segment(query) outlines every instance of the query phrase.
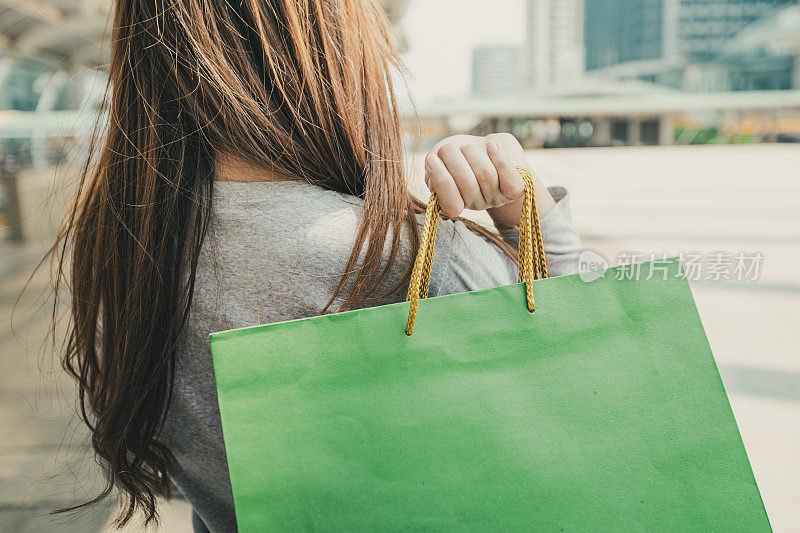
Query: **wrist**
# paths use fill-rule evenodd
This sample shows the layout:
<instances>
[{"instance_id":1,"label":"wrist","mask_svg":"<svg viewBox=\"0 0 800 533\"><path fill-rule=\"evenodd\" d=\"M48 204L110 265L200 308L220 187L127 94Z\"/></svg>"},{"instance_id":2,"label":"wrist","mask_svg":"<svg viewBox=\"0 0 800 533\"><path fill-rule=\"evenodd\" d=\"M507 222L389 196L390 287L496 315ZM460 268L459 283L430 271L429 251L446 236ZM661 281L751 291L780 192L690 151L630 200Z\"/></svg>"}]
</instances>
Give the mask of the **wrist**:
<instances>
[{"instance_id":1,"label":"wrist","mask_svg":"<svg viewBox=\"0 0 800 533\"><path fill-rule=\"evenodd\" d=\"M496 226L500 229L504 227L519 227L520 223L523 198L521 197L511 202L499 207L486 209ZM555 206L555 200L546 187L540 181L535 184L536 202L536 208L540 218L544 218Z\"/></svg>"},{"instance_id":2,"label":"wrist","mask_svg":"<svg viewBox=\"0 0 800 533\"><path fill-rule=\"evenodd\" d=\"M499 207L490 208L486 210L489 215L498 229L511 228L520 226L522 202L521 198Z\"/></svg>"}]
</instances>

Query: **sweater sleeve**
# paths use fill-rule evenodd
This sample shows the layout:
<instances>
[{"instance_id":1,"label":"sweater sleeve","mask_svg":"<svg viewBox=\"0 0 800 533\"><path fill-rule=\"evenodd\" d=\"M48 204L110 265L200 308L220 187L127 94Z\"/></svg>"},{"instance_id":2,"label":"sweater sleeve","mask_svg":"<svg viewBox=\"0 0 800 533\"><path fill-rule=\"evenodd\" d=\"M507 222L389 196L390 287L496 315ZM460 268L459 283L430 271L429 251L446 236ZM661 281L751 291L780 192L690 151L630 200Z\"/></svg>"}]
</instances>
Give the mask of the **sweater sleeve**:
<instances>
[{"instance_id":1,"label":"sweater sleeve","mask_svg":"<svg viewBox=\"0 0 800 533\"><path fill-rule=\"evenodd\" d=\"M499 248L468 229L462 222L443 221L439 226L431 276L430 296L436 296L478 290L517 283L517 267ZM541 221L541 227L550 276L568 275L578 272L578 258L583 249L577 232L572 224L567 190L561 187L550 187L550 191L556 201L555 207ZM519 231L516 227L501 230L502 237L515 247L518 243Z\"/></svg>"}]
</instances>

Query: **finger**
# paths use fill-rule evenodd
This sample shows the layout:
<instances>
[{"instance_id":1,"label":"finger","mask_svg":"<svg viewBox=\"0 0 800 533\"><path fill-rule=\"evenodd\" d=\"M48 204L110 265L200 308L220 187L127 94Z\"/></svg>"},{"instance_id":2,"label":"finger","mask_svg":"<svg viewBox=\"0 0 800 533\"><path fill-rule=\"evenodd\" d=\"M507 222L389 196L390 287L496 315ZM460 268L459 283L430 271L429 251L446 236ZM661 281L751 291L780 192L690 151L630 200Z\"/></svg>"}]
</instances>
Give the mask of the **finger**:
<instances>
[{"instance_id":1,"label":"finger","mask_svg":"<svg viewBox=\"0 0 800 533\"><path fill-rule=\"evenodd\" d=\"M484 138L471 135L462 134L458 134L443 139L436 143L430 151L432 153L438 153L438 150L443 146L448 143L460 146L464 144L477 143L482 142Z\"/></svg>"},{"instance_id":2,"label":"finger","mask_svg":"<svg viewBox=\"0 0 800 533\"><path fill-rule=\"evenodd\" d=\"M434 154L429 154L426 159L426 169L430 169L425 173L430 184L430 188L436 193L439 205L443 213L450 218L455 218L459 216L465 207L461 194L454 180L441 160Z\"/></svg>"},{"instance_id":3,"label":"finger","mask_svg":"<svg viewBox=\"0 0 800 533\"><path fill-rule=\"evenodd\" d=\"M494 133L487 136L487 140L491 140L496 142L497 144L508 152L513 155L513 148L515 147L521 150L521 146L515 136L510 133L506 132L497 132L499 133Z\"/></svg>"},{"instance_id":4,"label":"finger","mask_svg":"<svg viewBox=\"0 0 800 533\"><path fill-rule=\"evenodd\" d=\"M424 160L424 183L428 188L431 193L433 190L430 181L430 174L432 170L429 160L434 155L429 153Z\"/></svg>"},{"instance_id":5,"label":"finger","mask_svg":"<svg viewBox=\"0 0 800 533\"><path fill-rule=\"evenodd\" d=\"M461 151L470 166L475 177L482 195L486 207L496 207L508 203L499 190L498 173L488 154L484 144L469 144L461 147Z\"/></svg>"},{"instance_id":6,"label":"finger","mask_svg":"<svg viewBox=\"0 0 800 533\"><path fill-rule=\"evenodd\" d=\"M502 148L494 141L490 140L487 144L487 152L498 173L499 189L503 195L510 200L517 198L524 194L525 188L524 182L508 156Z\"/></svg>"},{"instance_id":7,"label":"finger","mask_svg":"<svg viewBox=\"0 0 800 533\"><path fill-rule=\"evenodd\" d=\"M437 154L454 180L461 194L464 204L466 208L479 210L484 208L484 201L476 178L469 164L459 149L453 143L449 143L442 146Z\"/></svg>"}]
</instances>

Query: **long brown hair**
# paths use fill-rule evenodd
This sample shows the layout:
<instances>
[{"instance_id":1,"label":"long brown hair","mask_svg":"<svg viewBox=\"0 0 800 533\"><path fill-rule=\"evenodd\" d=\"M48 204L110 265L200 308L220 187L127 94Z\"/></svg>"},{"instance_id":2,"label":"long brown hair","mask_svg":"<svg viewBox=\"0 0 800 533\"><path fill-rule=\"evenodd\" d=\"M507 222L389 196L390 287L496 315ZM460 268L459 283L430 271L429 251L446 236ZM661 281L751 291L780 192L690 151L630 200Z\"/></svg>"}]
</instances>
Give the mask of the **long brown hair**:
<instances>
[{"instance_id":1,"label":"long brown hair","mask_svg":"<svg viewBox=\"0 0 800 533\"><path fill-rule=\"evenodd\" d=\"M92 447L106 469L107 485L95 499L70 509L96 503L118 488L124 504L117 523L124 524L139 510L148 522L156 519L156 498L170 496L170 476L176 467L175 458L159 438L172 391L176 348L189 311L199 254L209 222L216 153L230 154L275 175L308 182L363 199L363 214L355 245L339 285L323 313L342 291L344 309L374 302L399 250L402 225L407 225L415 250L419 241L415 215L421 205L408 194L392 76L401 67L383 11L375 0L116 0L109 75L108 125L96 163L86 165L75 203L69 211L51 253L56 259L56 294L66 285L70 294L69 325L63 352L63 366L78 382L82 415L92 434ZM474 229L502 246L502 240L473 225Z\"/></svg>"}]
</instances>

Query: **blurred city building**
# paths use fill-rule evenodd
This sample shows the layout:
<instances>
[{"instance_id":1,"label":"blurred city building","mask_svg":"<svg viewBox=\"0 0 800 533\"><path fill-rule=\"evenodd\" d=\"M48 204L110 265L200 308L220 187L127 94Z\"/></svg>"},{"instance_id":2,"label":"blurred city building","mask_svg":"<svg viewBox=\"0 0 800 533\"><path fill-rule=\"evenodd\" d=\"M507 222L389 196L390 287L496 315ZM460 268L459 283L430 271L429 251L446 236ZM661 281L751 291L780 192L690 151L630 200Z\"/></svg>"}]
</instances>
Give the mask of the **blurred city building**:
<instances>
[{"instance_id":1,"label":"blurred city building","mask_svg":"<svg viewBox=\"0 0 800 533\"><path fill-rule=\"evenodd\" d=\"M92 133L97 117L94 111L100 107L105 93L110 23L108 19L113 0L0 0L0 160L11 158L17 167L33 166L40 169L66 157L81 161L85 154L80 148L87 144L81 141ZM404 49L406 41L398 24L410 0L380 0L395 30L399 46Z\"/></svg>"},{"instance_id":2,"label":"blurred city building","mask_svg":"<svg viewBox=\"0 0 800 533\"><path fill-rule=\"evenodd\" d=\"M472 94L482 96L488 96L513 93L519 86L521 81L520 77L522 69L521 58L521 51L518 47L508 46L486 46L473 49L472 74Z\"/></svg>"},{"instance_id":3,"label":"blurred city building","mask_svg":"<svg viewBox=\"0 0 800 533\"><path fill-rule=\"evenodd\" d=\"M751 90L774 90L799 88L794 72L797 68L799 51L768 46L771 27L792 21L798 0L585 0L585 43L587 71L620 79L640 79L692 91ZM742 39L741 34L761 35ZM800 29L795 26L795 36ZM765 25L764 19L772 21Z\"/></svg>"},{"instance_id":4,"label":"blurred city building","mask_svg":"<svg viewBox=\"0 0 800 533\"><path fill-rule=\"evenodd\" d=\"M671 56L676 43L667 39L665 35L673 35L665 29L670 25L677 29L676 21L665 13L665 0L640 0L635 2L624 0L585 0L584 40L586 71L605 69L622 64L638 65L661 61L665 57Z\"/></svg>"},{"instance_id":5,"label":"blurred city building","mask_svg":"<svg viewBox=\"0 0 800 533\"><path fill-rule=\"evenodd\" d=\"M107 48L102 45L106 32L109 2L105 0L59 0L44 2L33 0L0 0L0 148L5 157L14 158L17 165L33 164L41 168L59 159L65 146L64 139L86 134L86 128L75 122L76 114L63 111L98 108L103 95L105 76L101 66L107 62Z\"/></svg>"},{"instance_id":6,"label":"blurred city building","mask_svg":"<svg viewBox=\"0 0 800 533\"><path fill-rule=\"evenodd\" d=\"M584 9L583 0L526 0L526 42L525 47L527 87L538 91L575 82L582 77L584 69Z\"/></svg>"},{"instance_id":7,"label":"blurred city building","mask_svg":"<svg viewBox=\"0 0 800 533\"><path fill-rule=\"evenodd\" d=\"M716 69L707 67L695 70L687 69L684 78L684 88L691 90L704 90L708 87L720 87L732 90L800 89L800 5L794 5L783 9L774 11L740 31L723 45L715 61Z\"/></svg>"},{"instance_id":8,"label":"blurred city building","mask_svg":"<svg viewBox=\"0 0 800 533\"><path fill-rule=\"evenodd\" d=\"M529 147L598 146L680 143L787 141L800 140L800 7L797 0L525 0L525 41L520 47L482 46L473 53L473 81L471 95L422 104L418 110L428 142L447 133L510 129ZM44 167L65 157L83 159L82 139L91 134L105 84L110 0L0 0L0 141L3 155L12 165ZM401 19L411 0L382 0L402 50L407 46ZM731 98L730 90L743 93Z\"/></svg>"},{"instance_id":9,"label":"blurred city building","mask_svg":"<svg viewBox=\"0 0 800 533\"><path fill-rule=\"evenodd\" d=\"M486 47L475 51L473 68L476 80L485 75L470 97L433 103L419 109L432 137L457 131L484 132L511 129L528 147L543 147L729 143L733 142L800 141L800 7L797 0L527 0L526 5L526 41L520 48L526 81L502 92L511 82L511 76L488 80L489 72L505 73L504 62L487 56ZM504 46L503 57L510 58L514 53Z\"/></svg>"}]
</instances>

